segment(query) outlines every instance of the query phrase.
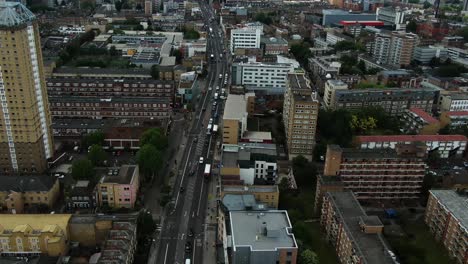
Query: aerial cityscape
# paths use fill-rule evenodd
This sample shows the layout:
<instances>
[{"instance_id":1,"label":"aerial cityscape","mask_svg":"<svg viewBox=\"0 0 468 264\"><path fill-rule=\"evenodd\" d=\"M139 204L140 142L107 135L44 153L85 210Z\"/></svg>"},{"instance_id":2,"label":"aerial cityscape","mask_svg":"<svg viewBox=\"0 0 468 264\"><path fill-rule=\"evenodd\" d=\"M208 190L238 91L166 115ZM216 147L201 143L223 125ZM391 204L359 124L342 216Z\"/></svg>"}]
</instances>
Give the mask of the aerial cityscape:
<instances>
[{"instance_id":1,"label":"aerial cityscape","mask_svg":"<svg viewBox=\"0 0 468 264\"><path fill-rule=\"evenodd\" d=\"M59 0L0 0L0 264L437 264L468 264L468 0Z\"/></svg>"}]
</instances>

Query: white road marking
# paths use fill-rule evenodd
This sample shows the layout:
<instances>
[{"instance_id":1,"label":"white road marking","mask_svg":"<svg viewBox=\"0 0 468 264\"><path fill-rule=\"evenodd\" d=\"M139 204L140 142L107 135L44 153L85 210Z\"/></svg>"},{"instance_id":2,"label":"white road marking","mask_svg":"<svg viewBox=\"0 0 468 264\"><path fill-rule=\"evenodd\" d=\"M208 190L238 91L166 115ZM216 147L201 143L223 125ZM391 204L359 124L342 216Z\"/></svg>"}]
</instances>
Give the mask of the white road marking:
<instances>
[{"instance_id":1,"label":"white road marking","mask_svg":"<svg viewBox=\"0 0 468 264\"><path fill-rule=\"evenodd\" d=\"M197 216L199 216L199 212L201 203L201 199L202 197L204 184L205 180L203 178L202 182L202 186L201 187L199 199L197 211Z\"/></svg>"},{"instance_id":2,"label":"white road marking","mask_svg":"<svg viewBox=\"0 0 468 264\"><path fill-rule=\"evenodd\" d=\"M168 251L168 246L170 245L166 244L166 247L164 259L164 264L166 264Z\"/></svg>"},{"instance_id":3,"label":"white road marking","mask_svg":"<svg viewBox=\"0 0 468 264\"><path fill-rule=\"evenodd\" d=\"M191 144L187 155L186 164L185 164L183 172L182 177L179 188L182 186L185 175L185 174L187 167L190 155L191 150L193 146L193 140ZM176 207L177 209L178 200L181 192L177 191L177 195L174 208L174 211Z\"/></svg>"}]
</instances>

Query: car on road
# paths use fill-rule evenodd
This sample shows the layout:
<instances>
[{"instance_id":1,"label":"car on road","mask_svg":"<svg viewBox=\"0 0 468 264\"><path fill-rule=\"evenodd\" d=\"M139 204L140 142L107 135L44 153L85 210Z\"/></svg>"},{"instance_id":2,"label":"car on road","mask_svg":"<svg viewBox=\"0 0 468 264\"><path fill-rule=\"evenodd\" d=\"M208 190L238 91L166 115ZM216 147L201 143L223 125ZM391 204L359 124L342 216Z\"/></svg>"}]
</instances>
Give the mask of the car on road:
<instances>
[{"instance_id":1,"label":"car on road","mask_svg":"<svg viewBox=\"0 0 468 264\"><path fill-rule=\"evenodd\" d=\"M190 228L188 232L188 237L193 237L194 233L192 228Z\"/></svg>"},{"instance_id":2,"label":"car on road","mask_svg":"<svg viewBox=\"0 0 468 264\"><path fill-rule=\"evenodd\" d=\"M198 136L196 136L195 135L194 140L195 143L198 142Z\"/></svg>"},{"instance_id":3,"label":"car on road","mask_svg":"<svg viewBox=\"0 0 468 264\"><path fill-rule=\"evenodd\" d=\"M209 124L212 124L213 122L213 118L210 118L209 120Z\"/></svg>"},{"instance_id":4,"label":"car on road","mask_svg":"<svg viewBox=\"0 0 468 264\"><path fill-rule=\"evenodd\" d=\"M186 242L185 247L185 251L187 252L191 252L192 250L192 244L190 242Z\"/></svg>"},{"instance_id":5,"label":"car on road","mask_svg":"<svg viewBox=\"0 0 468 264\"><path fill-rule=\"evenodd\" d=\"M199 158L199 163L202 164L204 163L204 158L202 157Z\"/></svg>"},{"instance_id":6,"label":"car on road","mask_svg":"<svg viewBox=\"0 0 468 264\"><path fill-rule=\"evenodd\" d=\"M213 106L216 107L217 103L218 102L213 102Z\"/></svg>"},{"instance_id":7,"label":"car on road","mask_svg":"<svg viewBox=\"0 0 468 264\"><path fill-rule=\"evenodd\" d=\"M182 193L186 190L185 189L184 187L180 187L180 193Z\"/></svg>"},{"instance_id":8,"label":"car on road","mask_svg":"<svg viewBox=\"0 0 468 264\"><path fill-rule=\"evenodd\" d=\"M212 89L212 87L208 87L208 91L211 91Z\"/></svg>"}]
</instances>

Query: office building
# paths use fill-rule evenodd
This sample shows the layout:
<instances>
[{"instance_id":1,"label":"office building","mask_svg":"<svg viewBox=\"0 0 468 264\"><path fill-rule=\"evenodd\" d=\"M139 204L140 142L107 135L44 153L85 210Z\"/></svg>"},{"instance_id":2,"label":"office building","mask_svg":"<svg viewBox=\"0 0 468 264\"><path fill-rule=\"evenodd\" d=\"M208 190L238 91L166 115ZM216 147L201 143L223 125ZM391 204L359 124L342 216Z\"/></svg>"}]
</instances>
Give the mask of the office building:
<instances>
[{"instance_id":1,"label":"office building","mask_svg":"<svg viewBox=\"0 0 468 264\"><path fill-rule=\"evenodd\" d=\"M428 226L430 231L438 241L440 241L449 252L450 257L454 259L456 263L463 264L467 264L468 240L468 212L467 197L464 192L457 193L455 190L430 190L425 216L425 222Z\"/></svg>"},{"instance_id":2,"label":"office building","mask_svg":"<svg viewBox=\"0 0 468 264\"><path fill-rule=\"evenodd\" d=\"M109 172L101 178L96 187L96 192L97 204L100 206L108 206L112 208L133 208L137 199L140 181L139 168L137 165L124 165L118 168L109 168Z\"/></svg>"},{"instance_id":3,"label":"office building","mask_svg":"<svg viewBox=\"0 0 468 264\"><path fill-rule=\"evenodd\" d=\"M279 202L279 190L277 185L252 185L248 186L236 185L221 185L221 193L220 195L221 199L226 195L245 195L252 194L256 200L266 205L271 208L277 209Z\"/></svg>"},{"instance_id":4,"label":"office building","mask_svg":"<svg viewBox=\"0 0 468 264\"><path fill-rule=\"evenodd\" d=\"M339 32L336 30L330 30L326 32L326 42L330 45L335 45L339 42L344 41L352 41L352 38Z\"/></svg>"},{"instance_id":5,"label":"office building","mask_svg":"<svg viewBox=\"0 0 468 264\"><path fill-rule=\"evenodd\" d=\"M223 115L223 127L222 131L223 137L222 144L238 144L239 140L247 129L247 118L249 113L253 113L255 101L255 93L249 93L242 95L228 94Z\"/></svg>"},{"instance_id":6,"label":"office building","mask_svg":"<svg viewBox=\"0 0 468 264\"><path fill-rule=\"evenodd\" d=\"M354 13L339 9L323 9L322 12L322 26L330 26L335 24L339 24L342 21L374 21L376 20L376 16L375 14L367 13Z\"/></svg>"},{"instance_id":7,"label":"office building","mask_svg":"<svg viewBox=\"0 0 468 264\"><path fill-rule=\"evenodd\" d=\"M230 237L231 259L230 263L237 264L262 264L266 263L291 264L297 264L298 247L292 230L292 226L286 211L280 211L272 210L270 211L233 211L229 212L229 225L230 229L227 233Z\"/></svg>"},{"instance_id":8,"label":"office building","mask_svg":"<svg viewBox=\"0 0 468 264\"><path fill-rule=\"evenodd\" d=\"M8 2L0 1L0 33L1 45L0 52L2 59L0 78L0 98L2 113L0 117L0 173L39 173L47 170L47 159L52 157L54 153L52 137L50 130L50 118L48 98L45 82L38 24L34 15L25 6L18 2Z\"/></svg>"},{"instance_id":9,"label":"office building","mask_svg":"<svg viewBox=\"0 0 468 264\"><path fill-rule=\"evenodd\" d=\"M327 150L323 177L332 176L338 176L343 185L345 190L352 190L359 200L389 200L414 199L419 197L425 172L426 145L409 145L401 144L392 149L352 149L342 148L336 145L328 145Z\"/></svg>"},{"instance_id":10,"label":"office building","mask_svg":"<svg viewBox=\"0 0 468 264\"><path fill-rule=\"evenodd\" d=\"M245 27L241 28L231 29L230 42L230 49L233 54L236 49L256 49L260 48L260 42L262 30L258 28Z\"/></svg>"},{"instance_id":11,"label":"office building","mask_svg":"<svg viewBox=\"0 0 468 264\"><path fill-rule=\"evenodd\" d=\"M403 126L402 128L405 134L413 134L430 135L437 134L441 126L439 120L433 117L428 113L420 109L416 108L410 108L405 111L402 116L401 119Z\"/></svg>"},{"instance_id":12,"label":"office building","mask_svg":"<svg viewBox=\"0 0 468 264\"><path fill-rule=\"evenodd\" d=\"M384 136L356 136L356 142L361 149L381 149L390 148L394 149L399 144L424 143L427 147L427 152L438 151L441 158L448 158L453 156L457 156L459 157L463 155L465 151L467 142L467 138L462 135L388 135Z\"/></svg>"},{"instance_id":13,"label":"office building","mask_svg":"<svg viewBox=\"0 0 468 264\"><path fill-rule=\"evenodd\" d=\"M420 40L416 34L396 31L395 31L390 35L392 36L388 63L394 65L403 67L410 65L413 55L414 50Z\"/></svg>"},{"instance_id":14,"label":"office building","mask_svg":"<svg viewBox=\"0 0 468 264\"><path fill-rule=\"evenodd\" d=\"M325 239L329 241L335 248L340 263L367 263L392 264L396 263L395 255L390 249L382 234L384 227L378 216L368 216L360 205L355 196L352 192L330 192L325 194L322 208L320 222L325 231Z\"/></svg>"},{"instance_id":15,"label":"office building","mask_svg":"<svg viewBox=\"0 0 468 264\"><path fill-rule=\"evenodd\" d=\"M233 85L243 85L249 91L253 91L257 93L282 95L285 91L288 73L293 72L295 67L289 63L277 63L241 62L232 64L232 76L231 80Z\"/></svg>"},{"instance_id":16,"label":"office building","mask_svg":"<svg viewBox=\"0 0 468 264\"><path fill-rule=\"evenodd\" d=\"M413 58L416 61L422 64L428 64L434 58L447 58L448 54L447 50L445 47L437 46L425 46L427 47L419 46L421 47L416 47L414 51Z\"/></svg>"},{"instance_id":17,"label":"office building","mask_svg":"<svg viewBox=\"0 0 468 264\"><path fill-rule=\"evenodd\" d=\"M399 30L405 30L406 26L406 17L405 17L408 11L403 10L399 7L379 7L376 12L377 18L377 20L382 21L388 26L392 26L394 29Z\"/></svg>"},{"instance_id":18,"label":"office building","mask_svg":"<svg viewBox=\"0 0 468 264\"><path fill-rule=\"evenodd\" d=\"M70 237L68 225L71 217L71 214L2 214L0 217L0 236L1 256L21 257L45 255L52 256L64 256L68 253Z\"/></svg>"},{"instance_id":19,"label":"office building","mask_svg":"<svg viewBox=\"0 0 468 264\"><path fill-rule=\"evenodd\" d=\"M292 159L300 154L310 160L312 159L312 154L315 143L316 128L319 109L319 102L316 93L312 91L309 80L304 74L290 74L288 77L288 83L286 92L284 97L283 114L283 120L285 128L285 133L289 158Z\"/></svg>"},{"instance_id":20,"label":"office building","mask_svg":"<svg viewBox=\"0 0 468 264\"><path fill-rule=\"evenodd\" d=\"M406 109L413 108L419 108L427 112L432 111L433 103L435 98L436 90L432 88L380 88L358 89L346 89L340 83L330 82L327 87L327 91L324 96L326 107L330 109L338 109L342 108L350 110L358 109L369 106L380 106L388 113L395 116L401 115Z\"/></svg>"},{"instance_id":21,"label":"office building","mask_svg":"<svg viewBox=\"0 0 468 264\"><path fill-rule=\"evenodd\" d=\"M6 208L11 213L16 213L20 214L39 205L45 205L49 208L52 208L60 195L60 188L58 179L45 175L41 176L35 175L23 175L21 176L0 176L0 208Z\"/></svg>"}]
</instances>

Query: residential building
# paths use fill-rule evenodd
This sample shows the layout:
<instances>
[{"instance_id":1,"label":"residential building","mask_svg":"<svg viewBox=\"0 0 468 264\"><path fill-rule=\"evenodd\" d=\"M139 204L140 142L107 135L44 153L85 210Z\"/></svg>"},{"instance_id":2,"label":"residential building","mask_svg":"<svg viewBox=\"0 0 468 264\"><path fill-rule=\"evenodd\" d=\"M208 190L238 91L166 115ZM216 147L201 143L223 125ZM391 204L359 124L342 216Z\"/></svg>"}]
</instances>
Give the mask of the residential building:
<instances>
[{"instance_id":1,"label":"residential building","mask_svg":"<svg viewBox=\"0 0 468 264\"><path fill-rule=\"evenodd\" d=\"M310 160L312 159L312 154L315 143L316 128L319 109L319 102L316 93L312 91L309 80L305 75L299 74L290 74L288 77L288 86L284 97L283 114L283 120L285 128L285 133L288 151L289 159L292 159L298 155L302 155Z\"/></svg>"},{"instance_id":2,"label":"residential building","mask_svg":"<svg viewBox=\"0 0 468 264\"><path fill-rule=\"evenodd\" d=\"M96 77L82 78L55 77L47 80L47 85L51 107L52 116L55 118L91 118L95 119L108 118L168 118L170 113L175 91L175 86L173 81L145 79L99 79Z\"/></svg>"},{"instance_id":3,"label":"residential building","mask_svg":"<svg viewBox=\"0 0 468 264\"><path fill-rule=\"evenodd\" d=\"M271 208L277 209L279 202L279 190L277 185L248 185L250 186L244 185L245 186L239 185L221 185L221 191L220 196L222 200L227 194L236 195L243 195L250 194L254 196L257 201L266 205Z\"/></svg>"},{"instance_id":4,"label":"residential building","mask_svg":"<svg viewBox=\"0 0 468 264\"><path fill-rule=\"evenodd\" d=\"M437 20L426 20L428 21L416 23L418 24L417 25L416 34L422 38L423 39L429 39L431 42L436 41L438 42L441 41L450 33L451 29L448 23L444 21L445 22L441 22Z\"/></svg>"},{"instance_id":5,"label":"residential building","mask_svg":"<svg viewBox=\"0 0 468 264\"><path fill-rule=\"evenodd\" d=\"M298 247L292 230L292 226L288 216L287 211L281 211L271 210L269 211L233 211L229 212L229 224L230 230L227 232L228 238L230 234L230 242L227 246L231 248L231 259L230 263L237 264L261 264L265 263L292 264L297 264Z\"/></svg>"},{"instance_id":6,"label":"residential building","mask_svg":"<svg viewBox=\"0 0 468 264\"><path fill-rule=\"evenodd\" d=\"M199 87L198 80L198 75L194 72L189 72L181 74L180 80L177 87L177 93L175 101L181 105L182 106L193 102L193 99L196 99L200 93L201 92Z\"/></svg>"},{"instance_id":7,"label":"residential building","mask_svg":"<svg viewBox=\"0 0 468 264\"><path fill-rule=\"evenodd\" d=\"M222 128L223 137L222 144L238 144L239 140L247 129L247 118L249 113L253 113L255 100L255 93L248 93L244 95L228 94L223 115L223 130Z\"/></svg>"},{"instance_id":8,"label":"residential building","mask_svg":"<svg viewBox=\"0 0 468 264\"><path fill-rule=\"evenodd\" d=\"M389 58L388 63L399 66L406 66L410 65L413 55L414 48L415 48L419 41L418 36L412 33L408 33L404 32L394 31L391 35L391 44L389 52Z\"/></svg>"},{"instance_id":9,"label":"residential building","mask_svg":"<svg viewBox=\"0 0 468 264\"><path fill-rule=\"evenodd\" d=\"M129 222L120 221L112 222L112 228L109 230L107 238L104 242L100 253L98 253L98 264L112 264L116 263L127 264L132 264L134 260L134 256L137 243L137 227L135 223Z\"/></svg>"},{"instance_id":10,"label":"residential building","mask_svg":"<svg viewBox=\"0 0 468 264\"><path fill-rule=\"evenodd\" d=\"M455 47L447 47L448 57L453 60L460 59L468 59L468 50L466 49L459 48Z\"/></svg>"},{"instance_id":11,"label":"residential building","mask_svg":"<svg viewBox=\"0 0 468 264\"><path fill-rule=\"evenodd\" d=\"M71 210L75 210L75 209L79 210L94 209L96 206L96 200L94 190L96 187L87 180L79 180L73 185L68 197L66 197L67 201L67 207Z\"/></svg>"},{"instance_id":12,"label":"residential building","mask_svg":"<svg viewBox=\"0 0 468 264\"><path fill-rule=\"evenodd\" d=\"M330 26L334 24L339 24L339 22L344 21L374 21L376 20L376 16L375 14L367 13L354 13L339 9L323 9L322 12L322 26Z\"/></svg>"},{"instance_id":13,"label":"residential building","mask_svg":"<svg viewBox=\"0 0 468 264\"><path fill-rule=\"evenodd\" d=\"M377 20L382 21L388 26L392 26L394 29L399 30L405 30L406 26L406 15L411 11L403 10L399 7L379 7L376 12L377 18Z\"/></svg>"},{"instance_id":14,"label":"residential building","mask_svg":"<svg viewBox=\"0 0 468 264\"><path fill-rule=\"evenodd\" d=\"M447 112L442 112L440 116L440 121L442 126L447 126L447 125L454 128L456 127L460 127L467 126L468 124L468 111L445 111Z\"/></svg>"},{"instance_id":15,"label":"residential building","mask_svg":"<svg viewBox=\"0 0 468 264\"><path fill-rule=\"evenodd\" d=\"M403 114L401 119L403 124L403 128L404 133L409 134L413 134L430 135L437 134L441 126L439 120L433 117L428 113L418 108L411 108L406 110Z\"/></svg>"},{"instance_id":16,"label":"residential building","mask_svg":"<svg viewBox=\"0 0 468 264\"><path fill-rule=\"evenodd\" d=\"M152 77L149 70L145 69L135 68L124 69L108 68L91 68L69 67L60 67L53 70L52 78L75 79L81 79L79 78L88 79L100 79L98 80L107 79L112 80L116 79L137 80L147 80L152 79Z\"/></svg>"},{"instance_id":17,"label":"residential building","mask_svg":"<svg viewBox=\"0 0 468 264\"><path fill-rule=\"evenodd\" d=\"M440 111L444 112L447 111L468 111L468 96L466 93L456 92L450 92L446 94L441 94L441 98L439 99L440 103Z\"/></svg>"},{"instance_id":18,"label":"residential building","mask_svg":"<svg viewBox=\"0 0 468 264\"><path fill-rule=\"evenodd\" d=\"M389 55L391 43L391 35L385 32L380 32L376 34L375 35L375 36L372 53L372 59L378 64L387 64L389 61Z\"/></svg>"},{"instance_id":19,"label":"residential building","mask_svg":"<svg viewBox=\"0 0 468 264\"><path fill-rule=\"evenodd\" d=\"M415 84L416 78L412 77L412 75L409 71L401 69L402 70L386 70L379 72L378 76L378 80L380 83L389 87L395 87L408 88L417 86Z\"/></svg>"},{"instance_id":20,"label":"residential building","mask_svg":"<svg viewBox=\"0 0 468 264\"><path fill-rule=\"evenodd\" d=\"M101 178L96 188L96 192L97 204L100 206L108 206L112 208L133 208L137 199L140 181L139 169L137 165L124 165L118 168L109 168L109 173Z\"/></svg>"},{"instance_id":21,"label":"residential building","mask_svg":"<svg viewBox=\"0 0 468 264\"><path fill-rule=\"evenodd\" d=\"M324 197L320 222L325 231L325 239L329 241L335 248L340 263L365 263L394 264L396 259L393 259L395 255L390 249L382 234L384 227L378 216L368 216L357 200L355 195L351 192L327 192Z\"/></svg>"},{"instance_id":22,"label":"residential building","mask_svg":"<svg viewBox=\"0 0 468 264\"><path fill-rule=\"evenodd\" d=\"M343 31L348 33L354 36L355 37L359 37L362 30L366 27L382 27L384 26L384 22L380 21L341 21L340 23L343 27Z\"/></svg>"},{"instance_id":23,"label":"residential building","mask_svg":"<svg viewBox=\"0 0 468 264\"><path fill-rule=\"evenodd\" d=\"M60 194L60 186L58 179L43 175L44 176L34 175L8 176L2 175L4 176L0 176L0 208L6 209L11 213L16 213L20 214L29 209L40 204L49 206L47 207L52 209Z\"/></svg>"},{"instance_id":24,"label":"residential building","mask_svg":"<svg viewBox=\"0 0 468 264\"><path fill-rule=\"evenodd\" d=\"M459 36L447 36L443 38L441 44L446 47L453 47L462 48L465 42L463 37Z\"/></svg>"},{"instance_id":25,"label":"residential building","mask_svg":"<svg viewBox=\"0 0 468 264\"><path fill-rule=\"evenodd\" d=\"M248 143L240 142L239 145L235 145L223 144L222 165L223 169L220 174L222 184L243 184L247 185L262 184L275 184L277 177L277 163L276 158L278 153L275 144L257 143ZM230 169L230 168L238 170L238 175L229 174L225 175L226 170Z\"/></svg>"},{"instance_id":26,"label":"residential building","mask_svg":"<svg viewBox=\"0 0 468 264\"><path fill-rule=\"evenodd\" d=\"M314 77L317 78L321 76L337 76L339 73L341 67L341 63L339 62L339 58L335 55L332 55L328 56L320 56L312 57L308 59L309 68L310 68Z\"/></svg>"},{"instance_id":27,"label":"residential building","mask_svg":"<svg viewBox=\"0 0 468 264\"><path fill-rule=\"evenodd\" d=\"M459 167L455 169L452 169L443 173L442 178L442 188L454 190L458 192L466 192L468 189L468 171L464 169L466 168L460 167Z\"/></svg>"},{"instance_id":28,"label":"residential building","mask_svg":"<svg viewBox=\"0 0 468 264\"><path fill-rule=\"evenodd\" d=\"M445 47L437 46L420 46L415 48L413 56L413 59L418 62L422 64L426 64L430 63L433 58L447 58L448 54L447 50Z\"/></svg>"},{"instance_id":29,"label":"residential building","mask_svg":"<svg viewBox=\"0 0 468 264\"><path fill-rule=\"evenodd\" d=\"M261 40L261 46L264 52L264 55L274 55L287 54L289 53L289 49L288 42L284 39L280 37L262 37Z\"/></svg>"},{"instance_id":30,"label":"residential building","mask_svg":"<svg viewBox=\"0 0 468 264\"><path fill-rule=\"evenodd\" d=\"M70 238L68 224L71 218L71 214L2 214L0 217L0 226L1 256L23 257L43 255L54 256L64 256L68 251Z\"/></svg>"},{"instance_id":31,"label":"residential building","mask_svg":"<svg viewBox=\"0 0 468 264\"><path fill-rule=\"evenodd\" d=\"M294 71L294 65L287 63L277 63L241 62L239 63L233 63L232 68L232 76L231 81L233 85L243 85L249 91L253 91L257 93L268 94L277 94L275 95L283 94L286 87L287 77L289 73Z\"/></svg>"},{"instance_id":32,"label":"residential building","mask_svg":"<svg viewBox=\"0 0 468 264\"><path fill-rule=\"evenodd\" d=\"M0 117L0 173L4 174L19 173L41 173L47 169L47 159L52 157L54 153L53 141L50 129L51 122L48 99L44 76L43 63L38 24L35 15L19 2L12 2L0 1L0 30L2 63L0 77L0 98L2 113Z\"/></svg>"},{"instance_id":33,"label":"residential building","mask_svg":"<svg viewBox=\"0 0 468 264\"><path fill-rule=\"evenodd\" d=\"M341 192L345 191L345 185L341 180L339 176L331 176L317 175L317 180L315 197L314 204L314 212L317 213L321 211L321 208L323 203L323 199L324 195L328 192Z\"/></svg>"},{"instance_id":34,"label":"residential building","mask_svg":"<svg viewBox=\"0 0 468 264\"><path fill-rule=\"evenodd\" d=\"M231 29L230 42L230 49L233 54L236 49L256 49L260 48L260 41L262 30L258 28L243 27L241 28Z\"/></svg>"},{"instance_id":35,"label":"residential building","mask_svg":"<svg viewBox=\"0 0 468 264\"><path fill-rule=\"evenodd\" d=\"M144 7L145 15L148 16L152 14L152 1L150 0L145 0L144 5Z\"/></svg>"},{"instance_id":36,"label":"residential building","mask_svg":"<svg viewBox=\"0 0 468 264\"><path fill-rule=\"evenodd\" d=\"M413 199L418 198L421 193L422 184L425 173L425 168L426 146L413 144L413 145L398 144L394 149L352 149L342 148L336 145L331 145L327 146L327 150L324 169L324 177L331 176L338 176L343 185L345 190L352 190L359 200L390 200Z\"/></svg>"},{"instance_id":37,"label":"residential building","mask_svg":"<svg viewBox=\"0 0 468 264\"><path fill-rule=\"evenodd\" d=\"M340 80L328 80L325 84L325 89L323 98L324 104L326 108L331 108L336 104L335 100L336 96L336 91L341 90L346 90L348 89L348 85L342 81Z\"/></svg>"},{"instance_id":38,"label":"residential building","mask_svg":"<svg viewBox=\"0 0 468 264\"><path fill-rule=\"evenodd\" d=\"M328 109L338 109L342 108L350 110L357 109L368 106L380 106L388 113L395 116L401 115L407 108L419 108L427 112L432 111L433 103L436 96L436 90L432 88L380 88L358 89L344 89L344 86L340 84L336 85L331 83L327 87L328 90L324 98Z\"/></svg>"},{"instance_id":39,"label":"residential building","mask_svg":"<svg viewBox=\"0 0 468 264\"><path fill-rule=\"evenodd\" d=\"M427 152L438 151L441 158L448 158L454 156L462 156L465 151L467 143L467 138L462 135L389 135L385 136L356 136L356 142L361 149L375 149L390 148L394 149L399 144L408 144L420 142L427 146Z\"/></svg>"},{"instance_id":40,"label":"residential building","mask_svg":"<svg viewBox=\"0 0 468 264\"><path fill-rule=\"evenodd\" d=\"M455 190L430 190L425 216L425 222L429 227L430 232L435 236L436 240L440 241L448 251L450 256L454 259L456 263L465 264L467 263L468 242L468 207L466 203L467 198L464 192L457 193Z\"/></svg>"},{"instance_id":41,"label":"residential building","mask_svg":"<svg viewBox=\"0 0 468 264\"><path fill-rule=\"evenodd\" d=\"M351 41L352 39L352 38L341 33L336 30L330 30L326 32L326 42L331 45L335 45L339 42L344 41Z\"/></svg>"}]
</instances>

